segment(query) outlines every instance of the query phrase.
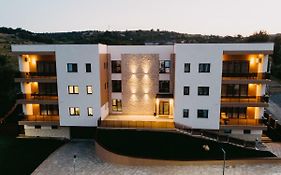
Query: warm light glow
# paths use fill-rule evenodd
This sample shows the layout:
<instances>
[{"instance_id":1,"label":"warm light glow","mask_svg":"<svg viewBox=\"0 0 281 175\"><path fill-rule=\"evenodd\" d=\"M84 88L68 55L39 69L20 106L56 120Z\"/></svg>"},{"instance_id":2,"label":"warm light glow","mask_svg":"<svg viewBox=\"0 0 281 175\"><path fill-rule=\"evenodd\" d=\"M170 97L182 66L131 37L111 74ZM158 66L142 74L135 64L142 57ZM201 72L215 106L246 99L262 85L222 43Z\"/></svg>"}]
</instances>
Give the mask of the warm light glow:
<instances>
[{"instance_id":1,"label":"warm light glow","mask_svg":"<svg viewBox=\"0 0 281 175\"><path fill-rule=\"evenodd\" d=\"M173 99L170 99L169 102L171 104L173 104Z\"/></svg>"},{"instance_id":2,"label":"warm light glow","mask_svg":"<svg viewBox=\"0 0 281 175\"><path fill-rule=\"evenodd\" d=\"M146 74L149 72L150 66L150 60L145 60L143 64L142 65L143 72Z\"/></svg>"},{"instance_id":3,"label":"warm light glow","mask_svg":"<svg viewBox=\"0 0 281 175\"><path fill-rule=\"evenodd\" d=\"M259 54L258 57L259 58L263 58L265 56L263 54Z\"/></svg>"},{"instance_id":4,"label":"warm light glow","mask_svg":"<svg viewBox=\"0 0 281 175\"><path fill-rule=\"evenodd\" d=\"M131 97L131 101L134 101L132 102L137 101L137 97L136 94L132 94Z\"/></svg>"},{"instance_id":5,"label":"warm light glow","mask_svg":"<svg viewBox=\"0 0 281 175\"><path fill-rule=\"evenodd\" d=\"M36 64L36 59L34 58L32 58L31 61L32 64Z\"/></svg>"},{"instance_id":6,"label":"warm light glow","mask_svg":"<svg viewBox=\"0 0 281 175\"><path fill-rule=\"evenodd\" d=\"M148 94L144 94L144 100L147 101L149 100L149 95Z\"/></svg>"},{"instance_id":7,"label":"warm light glow","mask_svg":"<svg viewBox=\"0 0 281 175\"><path fill-rule=\"evenodd\" d=\"M253 57L251 57L250 60L250 64L254 64L256 59Z\"/></svg>"},{"instance_id":8,"label":"warm light glow","mask_svg":"<svg viewBox=\"0 0 281 175\"><path fill-rule=\"evenodd\" d=\"M157 97L156 102L156 104L159 105L159 99Z\"/></svg>"},{"instance_id":9,"label":"warm light glow","mask_svg":"<svg viewBox=\"0 0 281 175\"><path fill-rule=\"evenodd\" d=\"M135 61L131 60L130 65L130 67L131 73L135 74L137 71L137 63L136 65Z\"/></svg>"}]
</instances>

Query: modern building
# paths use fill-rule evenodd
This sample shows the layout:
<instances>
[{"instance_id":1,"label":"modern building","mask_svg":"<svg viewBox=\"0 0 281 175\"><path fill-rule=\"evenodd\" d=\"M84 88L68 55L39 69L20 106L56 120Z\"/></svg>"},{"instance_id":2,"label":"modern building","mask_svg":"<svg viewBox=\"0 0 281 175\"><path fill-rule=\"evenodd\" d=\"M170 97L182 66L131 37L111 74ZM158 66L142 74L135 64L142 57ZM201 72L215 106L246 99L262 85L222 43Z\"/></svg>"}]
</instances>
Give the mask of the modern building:
<instances>
[{"instance_id":1,"label":"modern building","mask_svg":"<svg viewBox=\"0 0 281 175\"><path fill-rule=\"evenodd\" d=\"M15 81L20 83L22 92L18 96L17 102L21 104L24 116L18 125L24 125L25 136L71 137L71 129L75 127L115 127L138 128L184 128L208 130L249 140L259 139L266 128L261 121L265 109L268 105L267 85L270 81L269 76L270 65L269 56L273 51L273 43L247 44L236 43L238 44L198 44L148 45L138 46L122 45L118 46L97 44L91 45L12 45L12 52L18 56L20 73Z\"/></svg>"}]
</instances>

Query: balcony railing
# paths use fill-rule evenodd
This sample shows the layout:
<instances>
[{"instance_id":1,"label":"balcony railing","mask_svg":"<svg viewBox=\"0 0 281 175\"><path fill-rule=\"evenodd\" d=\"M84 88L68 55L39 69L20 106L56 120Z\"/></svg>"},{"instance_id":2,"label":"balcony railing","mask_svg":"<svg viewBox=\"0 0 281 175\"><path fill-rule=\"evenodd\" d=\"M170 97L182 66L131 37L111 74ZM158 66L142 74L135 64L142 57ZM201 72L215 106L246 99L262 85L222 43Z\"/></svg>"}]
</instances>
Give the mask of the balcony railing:
<instances>
[{"instance_id":1,"label":"balcony railing","mask_svg":"<svg viewBox=\"0 0 281 175\"><path fill-rule=\"evenodd\" d=\"M241 119L225 118L221 118L220 121L220 125L235 125L250 126L259 126L263 125L263 120L261 119Z\"/></svg>"},{"instance_id":2,"label":"balcony railing","mask_svg":"<svg viewBox=\"0 0 281 175\"><path fill-rule=\"evenodd\" d=\"M57 115L25 115L22 121L59 121L59 116Z\"/></svg>"},{"instance_id":3,"label":"balcony railing","mask_svg":"<svg viewBox=\"0 0 281 175\"><path fill-rule=\"evenodd\" d=\"M231 78L229 77L244 79L270 79L270 73L222 73L223 78L224 77L228 77Z\"/></svg>"},{"instance_id":4,"label":"balcony railing","mask_svg":"<svg viewBox=\"0 0 281 175\"><path fill-rule=\"evenodd\" d=\"M18 72L16 75L17 78L25 78L40 77L54 77L56 76L56 72Z\"/></svg>"},{"instance_id":5,"label":"balcony railing","mask_svg":"<svg viewBox=\"0 0 281 175\"><path fill-rule=\"evenodd\" d=\"M17 99L33 100L56 100L58 99L58 95L56 94L17 94Z\"/></svg>"},{"instance_id":6,"label":"balcony railing","mask_svg":"<svg viewBox=\"0 0 281 175\"><path fill-rule=\"evenodd\" d=\"M268 103L269 101L269 97L267 96L221 96L221 102L245 102L243 103L247 102L245 103L250 102L257 102Z\"/></svg>"}]
</instances>

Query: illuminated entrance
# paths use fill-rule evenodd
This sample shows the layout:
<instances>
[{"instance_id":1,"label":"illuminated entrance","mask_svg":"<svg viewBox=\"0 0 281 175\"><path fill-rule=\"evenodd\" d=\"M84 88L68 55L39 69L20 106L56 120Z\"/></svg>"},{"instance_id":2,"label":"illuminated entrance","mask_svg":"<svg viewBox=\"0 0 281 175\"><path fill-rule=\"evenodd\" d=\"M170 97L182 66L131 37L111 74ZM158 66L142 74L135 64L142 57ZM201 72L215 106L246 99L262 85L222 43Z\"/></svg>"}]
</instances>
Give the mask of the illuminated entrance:
<instances>
[{"instance_id":1,"label":"illuminated entrance","mask_svg":"<svg viewBox=\"0 0 281 175\"><path fill-rule=\"evenodd\" d=\"M170 118L171 117L172 119L173 115L173 105L174 107L173 100L173 94L157 94L156 99L155 112L155 116L166 116Z\"/></svg>"}]
</instances>

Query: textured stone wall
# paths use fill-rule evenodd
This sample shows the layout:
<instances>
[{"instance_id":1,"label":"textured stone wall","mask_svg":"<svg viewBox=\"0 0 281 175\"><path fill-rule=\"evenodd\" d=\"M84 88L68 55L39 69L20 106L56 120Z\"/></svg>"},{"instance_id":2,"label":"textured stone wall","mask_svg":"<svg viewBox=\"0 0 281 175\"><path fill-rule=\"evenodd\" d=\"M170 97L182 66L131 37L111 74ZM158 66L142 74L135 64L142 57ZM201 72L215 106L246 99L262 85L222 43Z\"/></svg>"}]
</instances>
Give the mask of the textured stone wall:
<instances>
[{"instance_id":1,"label":"textured stone wall","mask_svg":"<svg viewBox=\"0 0 281 175\"><path fill-rule=\"evenodd\" d=\"M152 115L155 110L155 98L158 91L159 77L159 54L121 54L122 64L122 114L147 114Z\"/></svg>"},{"instance_id":2,"label":"textured stone wall","mask_svg":"<svg viewBox=\"0 0 281 175\"><path fill-rule=\"evenodd\" d=\"M58 129L52 129L51 126L41 126L41 129L35 129L35 126L32 126L24 125L25 132L25 136L44 137L52 137L65 138L70 139L70 131L69 127L58 127Z\"/></svg>"}]
</instances>

